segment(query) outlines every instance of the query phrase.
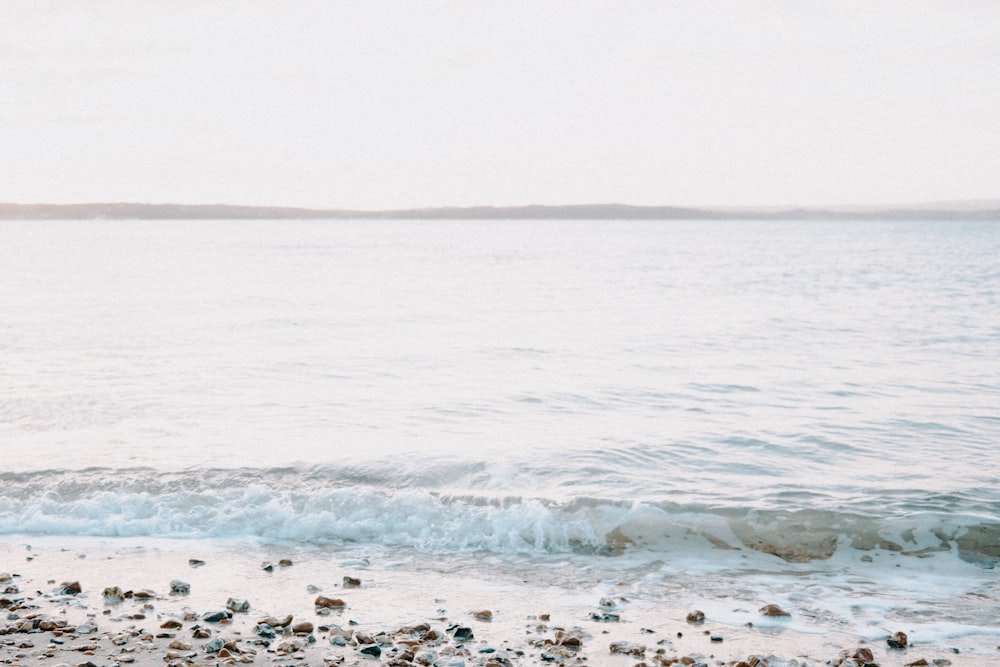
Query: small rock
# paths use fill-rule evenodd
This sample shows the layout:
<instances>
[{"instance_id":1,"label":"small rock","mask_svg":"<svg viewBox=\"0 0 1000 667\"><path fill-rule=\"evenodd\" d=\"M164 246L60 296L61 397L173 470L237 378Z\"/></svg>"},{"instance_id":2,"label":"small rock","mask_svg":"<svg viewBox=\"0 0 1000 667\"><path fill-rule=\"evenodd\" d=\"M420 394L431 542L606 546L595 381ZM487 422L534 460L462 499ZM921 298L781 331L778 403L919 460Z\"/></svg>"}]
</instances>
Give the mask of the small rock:
<instances>
[{"instance_id":1,"label":"small rock","mask_svg":"<svg viewBox=\"0 0 1000 667\"><path fill-rule=\"evenodd\" d=\"M459 626L454 629L453 636L456 641L469 641L473 639L474 635L471 629L472 628Z\"/></svg>"},{"instance_id":2,"label":"small rock","mask_svg":"<svg viewBox=\"0 0 1000 667\"><path fill-rule=\"evenodd\" d=\"M75 630L77 634L92 634L98 631L97 625L90 621L84 623L76 626L76 630Z\"/></svg>"},{"instance_id":3,"label":"small rock","mask_svg":"<svg viewBox=\"0 0 1000 667\"><path fill-rule=\"evenodd\" d=\"M192 648L192 644L179 639L175 639L168 644L168 648L176 650L184 651L188 651Z\"/></svg>"},{"instance_id":4,"label":"small rock","mask_svg":"<svg viewBox=\"0 0 1000 667\"><path fill-rule=\"evenodd\" d=\"M200 567L205 565L207 563L203 560L199 559L189 559L188 564L192 567Z\"/></svg>"},{"instance_id":5,"label":"small rock","mask_svg":"<svg viewBox=\"0 0 1000 667\"><path fill-rule=\"evenodd\" d=\"M489 610L481 610L472 612L472 614L477 620L484 621L491 621L493 617L493 613Z\"/></svg>"},{"instance_id":6,"label":"small rock","mask_svg":"<svg viewBox=\"0 0 1000 667\"><path fill-rule=\"evenodd\" d=\"M867 648L863 647L857 649L852 653L845 651L841 654L843 658L849 658L863 664L873 663L874 659L873 652Z\"/></svg>"},{"instance_id":7,"label":"small rock","mask_svg":"<svg viewBox=\"0 0 1000 667\"><path fill-rule=\"evenodd\" d=\"M198 639L205 639L211 637L212 633L210 629L196 626L192 630L192 634L193 638Z\"/></svg>"},{"instance_id":8,"label":"small rock","mask_svg":"<svg viewBox=\"0 0 1000 667\"><path fill-rule=\"evenodd\" d=\"M195 654L192 652L185 652L179 651L167 650L164 655L165 659L169 661L182 660L187 661L187 659L193 657Z\"/></svg>"},{"instance_id":9,"label":"small rock","mask_svg":"<svg viewBox=\"0 0 1000 667\"><path fill-rule=\"evenodd\" d=\"M343 587L354 588L361 586L361 581L360 579L348 576L343 576Z\"/></svg>"},{"instance_id":10,"label":"small rock","mask_svg":"<svg viewBox=\"0 0 1000 667\"><path fill-rule=\"evenodd\" d=\"M125 598L125 594L120 587L116 586L106 587L102 593L104 600L107 604L116 604L122 602Z\"/></svg>"},{"instance_id":11,"label":"small rock","mask_svg":"<svg viewBox=\"0 0 1000 667\"><path fill-rule=\"evenodd\" d=\"M204 615L202 620L212 623L220 623L232 619L233 613L227 610L228 611L223 611L211 612Z\"/></svg>"},{"instance_id":12,"label":"small rock","mask_svg":"<svg viewBox=\"0 0 1000 667\"><path fill-rule=\"evenodd\" d=\"M175 595L185 595L190 593L190 584L174 578L169 584L171 593Z\"/></svg>"},{"instance_id":13,"label":"small rock","mask_svg":"<svg viewBox=\"0 0 1000 667\"><path fill-rule=\"evenodd\" d=\"M579 632L568 632L561 630L556 632L555 640L556 644L562 646L574 649L578 649L582 647L582 638Z\"/></svg>"},{"instance_id":14,"label":"small rock","mask_svg":"<svg viewBox=\"0 0 1000 667\"><path fill-rule=\"evenodd\" d=\"M610 653L640 657L644 655L647 648L643 645L623 641L610 643L609 647Z\"/></svg>"},{"instance_id":15,"label":"small rock","mask_svg":"<svg viewBox=\"0 0 1000 667\"><path fill-rule=\"evenodd\" d=\"M181 622L174 619L169 619L160 625L160 629L179 629L183 627L183 625Z\"/></svg>"},{"instance_id":16,"label":"small rock","mask_svg":"<svg viewBox=\"0 0 1000 667\"><path fill-rule=\"evenodd\" d=\"M899 649L906 648L908 644L908 639L906 634L902 632L895 632L893 636L887 639L888 648Z\"/></svg>"},{"instance_id":17,"label":"small rock","mask_svg":"<svg viewBox=\"0 0 1000 667\"><path fill-rule=\"evenodd\" d=\"M276 633L272 626L265 624L258 624L254 629L255 634L263 638L268 639L276 639Z\"/></svg>"},{"instance_id":18,"label":"small rock","mask_svg":"<svg viewBox=\"0 0 1000 667\"><path fill-rule=\"evenodd\" d=\"M338 646L347 646L347 640L343 637L339 635L334 635L330 637L330 641L333 645Z\"/></svg>"},{"instance_id":19,"label":"small rock","mask_svg":"<svg viewBox=\"0 0 1000 667\"><path fill-rule=\"evenodd\" d=\"M227 601L226 606L230 611L241 613L248 612L250 608L250 603L246 600L240 600L233 598L229 598Z\"/></svg>"},{"instance_id":20,"label":"small rock","mask_svg":"<svg viewBox=\"0 0 1000 667\"><path fill-rule=\"evenodd\" d=\"M768 604L758 610L765 616L774 617L791 617L790 613L785 611L777 605L773 604Z\"/></svg>"},{"instance_id":21,"label":"small rock","mask_svg":"<svg viewBox=\"0 0 1000 667\"><path fill-rule=\"evenodd\" d=\"M293 565L293 561L289 559L285 558L287 559L283 559L279 560L279 566L284 567L289 567Z\"/></svg>"},{"instance_id":22,"label":"small rock","mask_svg":"<svg viewBox=\"0 0 1000 667\"><path fill-rule=\"evenodd\" d=\"M315 599L314 604L316 607L323 608L341 608L346 607L346 603L342 599L331 598L320 595Z\"/></svg>"},{"instance_id":23,"label":"small rock","mask_svg":"<svg viewBox=\"0 0 1000 667\"><path fill-rule=\"evenodd\" d=\"M85 652L96 651L101 647L97 644L89 643L75 645L70 647L70 650L87 653Z\"/></svg>"},{"instance_id":24,"label":"small rock","mask_svg":"<svg viewBox=\"0 0 1000 667\"><path fill-rule=\"evenodd\" d=\"M931 664L925 659L922 658L905 664L904 667L927 667Z\"/></svg>"},{"instance_id":25,"label":"small rock","mask_svg":"<svg viewBox=\"0 0 1000 667\"><path fill-rule=\"evenodd\" d=\"M695 610L688 614L686 618L687 622L691 624L702 624L705 620L705 614L699 610Z\"/></svg>"},{"instance_id":26,"label":"small rock","mask_svg":"<svg viewBox=\"0 0 1000 667\"><path fill-rule=\"evenodd\" d=\"M72 582L63 582L60 587L59 594L64 595L76 595L82 592L81 585L77 580Z\"/></svg>"},{"instance_id":27,"label":"small rock","mask_svg":"<svg viewBox=\"0 0 1000 667\"><path fill-rule=\"evenodd\" d=\"M378 658L381 654L381 648L377 644L373 644L359 649L360 653L371 657Z\"/></svg>"},{"instance_id":28,"label":"small rock","mask_svg":"<svg viewBox=\"0 0 1000 667\"><path fill-rule=\"evenodd\" d=\"M306 621L295 624L292 628L292 632L298 634L308 634L314 632L314 625L310 622Z\"/></svg>"},{"instance_id":29,"label":"small rock","mask_svg":"<svg viewBox=\"0 0 1000 667\"><path fill-rule=\"evenodd\" d=\"M620 622L620 615L616 613L609 612L597 613L595 612L590 614L590 619L597 622Z\"/></svg>"},{"instance_id":30,"label":"small rock","mask_svg":"<svg viewBox=\"0 0 1000 667\"><path fill-rule=\"evenodd\" d=\"M710 641L716 643L718 643L723 642L724 638L721 636L717 635L713 635L711 636L710 637Z\"/></svg>"},{"instance_id":31,"label":"small rock","mask_svg":"<svg viewBox=\"0 0 1000 667\"><path fill-rule=\"evenodd\" d=\"M283 642L277 646L276 651L279 656L291 654L302 650L304 643L302 640L297 640L293 641L289 641Z\"/></svg>"},{"instance_id":32,"label":"small rock","mask_svg":"<svg viewBox=\"0 0 1000 667\"><path fill-rule=\"evenodd\" d=\"M274 568L274 564L267 562L263 562L261 566L261 570L268 572L273 572Z\"/></svg>"},{"instance_id":33,"label":"small rock","mask_svg":"<svg viewBox=\"0 0 1000 667\"><path fill-rule=\"evenodd\" d=\"M206 653L217 653L223 649L224 645L224 641L220 638L215 638L204 644L203 647Z\"/></svg>"},{"instance_id":34,"label":"small rock","mask_svg":"<svg viewBox=\"0 0 1000 667\"><path fill-rule=\"evenodd\" d=\"M266 617L258 621L258 624L267 624L276 627L284 628L290 625L293 619L293 615L287 615L282 620L272 616Z\"/></svg>"}]
</instances>

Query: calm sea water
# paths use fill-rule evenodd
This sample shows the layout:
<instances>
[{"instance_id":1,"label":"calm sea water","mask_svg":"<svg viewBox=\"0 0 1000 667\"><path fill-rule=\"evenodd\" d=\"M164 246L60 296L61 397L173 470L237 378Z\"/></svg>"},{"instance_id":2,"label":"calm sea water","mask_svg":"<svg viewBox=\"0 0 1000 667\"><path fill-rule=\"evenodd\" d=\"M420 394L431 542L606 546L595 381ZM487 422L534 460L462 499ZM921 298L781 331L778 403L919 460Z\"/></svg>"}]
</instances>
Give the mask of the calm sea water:
<instances>
[{"instance_id":1,"label":"calm sea water","mask_svg":"<svg viewBox=\"0 0 1000 667\"><path fill-rule=\"evenodd\" d=\"M410 550L418 554L594 557L609 562L645 554L656 563L680 553L706 558L758 554L783 568L894 558L925 569L948 562L996 595L995 563L1000 554L1000 223L537 221L0 221L0 534L241 538Z\"/></svg>"}]
</instances>

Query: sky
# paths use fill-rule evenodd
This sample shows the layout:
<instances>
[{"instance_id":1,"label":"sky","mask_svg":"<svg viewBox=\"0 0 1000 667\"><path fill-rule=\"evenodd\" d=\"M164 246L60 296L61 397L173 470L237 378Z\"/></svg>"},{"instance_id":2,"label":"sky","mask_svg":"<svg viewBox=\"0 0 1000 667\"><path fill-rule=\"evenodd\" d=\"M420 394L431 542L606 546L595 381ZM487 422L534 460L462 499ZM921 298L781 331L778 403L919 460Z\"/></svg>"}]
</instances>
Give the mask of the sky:
<instances>
[{"instance_id":1,"label":"sky","mask_svg":"<svg viewBox=\"0 0 1000 667\"><path fill-rule=\"evenodd\" d=\"M131 201L381 209L438 206L599 203L732 206L878 204L1000 197L1000 1L979 1L627 1L377 1L0 0L0 201L26 203Z\"/></svg>"}]
</instances>

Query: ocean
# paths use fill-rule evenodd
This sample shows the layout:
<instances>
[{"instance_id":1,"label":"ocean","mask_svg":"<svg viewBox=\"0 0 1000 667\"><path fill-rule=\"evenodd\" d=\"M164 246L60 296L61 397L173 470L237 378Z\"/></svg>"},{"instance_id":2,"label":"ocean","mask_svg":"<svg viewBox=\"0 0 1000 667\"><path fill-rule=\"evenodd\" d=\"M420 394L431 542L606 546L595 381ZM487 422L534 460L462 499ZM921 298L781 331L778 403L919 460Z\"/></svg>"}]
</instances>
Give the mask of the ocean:
<instances>
[{"instance_id":1,"label":"ocean","mask_svg":"<svg viewBox=\"0 0 1000 667\"><path fill-rule=\"evenodd\" d=\"M5 543L183 544L187 548L287 550L400 572L501 582L510 595L521 582L592 599L624 579L635 605L698 607L731 628L756 623L758 601L795 609L791 620L762 621L789 633L840 633L875 642L894 624L928 645L982 655L1000 641L1000 462L1000 224L988 222L611 221L194 220L190 221L0 221L0 539Z\"/></svg>"}]
</instances>

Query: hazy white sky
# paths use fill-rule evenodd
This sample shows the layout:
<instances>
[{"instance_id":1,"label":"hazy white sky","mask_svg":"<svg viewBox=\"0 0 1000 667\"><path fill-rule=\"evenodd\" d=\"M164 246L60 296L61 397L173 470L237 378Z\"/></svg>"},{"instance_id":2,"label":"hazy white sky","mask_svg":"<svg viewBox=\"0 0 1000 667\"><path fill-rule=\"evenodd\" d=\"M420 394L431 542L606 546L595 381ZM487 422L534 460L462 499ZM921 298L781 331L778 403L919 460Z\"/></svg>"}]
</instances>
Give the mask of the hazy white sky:
<instances>
[{"instance_id":1,"label":"hazy white sky","mask_svg":"<svg viewBox=\"0 0 1000 667\"><path fill-rule=\"evenodd\" d=\"M263 204L356 208L390 208L439 205L618 202L639 204L723 205L874 203L1000 197L1000 1L656 2L458 2L284 2L0 0L0 202L116 201Z\"/></svg>"}]
</instances>

